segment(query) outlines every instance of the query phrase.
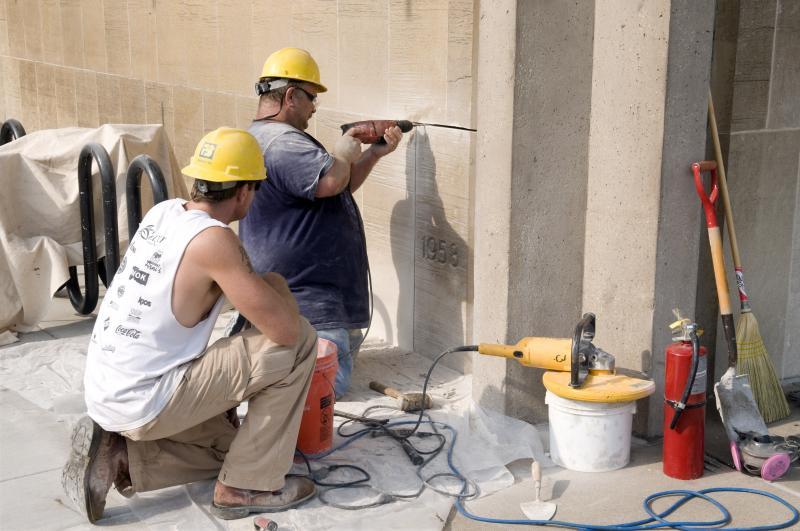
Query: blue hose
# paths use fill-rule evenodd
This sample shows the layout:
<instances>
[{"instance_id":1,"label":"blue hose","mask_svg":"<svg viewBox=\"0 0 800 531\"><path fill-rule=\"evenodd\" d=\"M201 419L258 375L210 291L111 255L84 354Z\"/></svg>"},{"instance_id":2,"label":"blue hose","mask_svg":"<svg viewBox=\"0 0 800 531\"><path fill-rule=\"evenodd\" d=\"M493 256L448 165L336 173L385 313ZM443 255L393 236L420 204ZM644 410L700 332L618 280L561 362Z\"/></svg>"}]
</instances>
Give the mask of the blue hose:
<instances>
[{"instance_id":1,"label":"blue hose","mask_svg":"<svg viewBox=\"0 0 800 531\"><path fill-rule=\"evenodd\" d=\"M764 496L783 504L792 514L791 518L782 523L749 527L724 528L734 531L763 531L785 529L800 521L800 512L785 500L771 493L755 489L732 487L716 487L697 491L685 490L674 490L658 492L650 495L644 500L643 505L650 518L633 522L608 525L591 525L566 521L548 520L506 519L484 517L472 514L465 508L461 498L456 499L455 505L459 513L466 517L480 522L511 525L534 525L573 528L583 530L616 530L625 531L669 528L687 531L701 531L726 525L732 520L730 512L721 503L706 495L715 492L739 492ZM723 518L711 521L688 522L682 521L670 522L665 517L693 498L701 498L715 506L722 513ZM651 506L654 500L664 497L682 495L683 497L661 513L655 513Z\"/></svg>"},{"instance_id":2,"label":"blue hose","mask_svg":"<svg viewBox=\"0 0 800 531\"><path fill-rule=\"evenodd\" d=\"M737 492L763 496L776 501L786 507L792 514L791 518L781 523L749 527L724 528L733 531L764 531L785 529L800 521L800 513L798 509L782 498L772 493L756 489L733 487L717 487L698 490L670 490L653 493L644 499L643 506L650 518L625 523L605 525L596 525L554 520L506 519L479 516L469 512L464 505L464 500L474 495L464 495L468 487L468 481L453 463L453 455L458 433L456 429L445 423L438 421L401 421L388 422L385 427L391 427L414 424L430 424L449 430L453 437L447 452L447 462L453 474L464 483L461 494L455 496L455 505L459 513L467 518L486 523L513 525L532 525L603 531L613 530L626 531L635 531L655 529L675 529L685 531L703 531L724 526L732 521L732 515L721 503L707 494L718 492ZM720 519L704 521L670 521L665 518L694 498L703 499L715 507L721 514ZM683 496L660 514L651 509L653 502L658 499L672 496ZM331 454L349 445L368 433L365 431L350 438L340 445L317 457L320 458Z\"/></svg>"}]
</instances>

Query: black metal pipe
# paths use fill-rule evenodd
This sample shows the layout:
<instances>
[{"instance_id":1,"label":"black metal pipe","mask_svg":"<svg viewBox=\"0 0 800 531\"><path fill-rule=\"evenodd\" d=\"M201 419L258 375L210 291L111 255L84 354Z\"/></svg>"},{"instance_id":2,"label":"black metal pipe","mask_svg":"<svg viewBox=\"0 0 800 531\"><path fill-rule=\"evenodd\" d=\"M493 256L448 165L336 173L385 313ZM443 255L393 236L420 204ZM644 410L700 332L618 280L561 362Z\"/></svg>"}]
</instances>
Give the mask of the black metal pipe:
<instances>
[{"instance_id":1,"label":"black metal pipe","mask_svg":"<svg viewBox=\"0 0 800 531\"><path fill-rule=\"evenodd\" d=\"M104 284L108 287L111 283L119 265L120 258L116 190L116 175L107 151L101 146L97 145L99 149L95 156L98 163L101 180L104 222L105 254L103 261L105 275Z\"/></svg>"},{"instance_id":2,"label":"black metal pipe","mask_svg":"<svg viewBox=\"0 0 800 531\"><path fill-rule=\"evenodd\" d=\"M117 219L116 214L116 191L114 170L107 152L100 144L89 143L81 151L78 164L79 197L80 209L83 255L85 294L81 292L77 276L77 269L73 266L69 267L70 279L66 284L71 303L78 313L85 315L91 313L96 307L99 293L98 276L98 266L94 228L92 173L92 163L96 160L101 177L105 228L106 257L103 264L109 285L117 268L119 257Z\"/></svg>"},{"instance_id":3,"label":"black metal pipe","mask_svg":"<svg viewBox=\"0 0 800 531\"><path fill-rule=\"evenodd\" d=\"M142 219L141 194L141 176L143 172L147 174L151 185L153 196L153 203L157 204L169 197L163 173L157 163L145 153L134 158L129 167L126 178L126 197L129 243L133 238Z\"/></svg>"},{"instance_id":4,"label":"black metal pipe","mask_svg":"<svg viewBox=\"0 0 800 531\"><path fill-rule=\"evenodd\" d=\"M26 131L20 122L12 118L8 118L0 127L0 145L3 145L26 135Z\"/></svg>"}]
</instances>

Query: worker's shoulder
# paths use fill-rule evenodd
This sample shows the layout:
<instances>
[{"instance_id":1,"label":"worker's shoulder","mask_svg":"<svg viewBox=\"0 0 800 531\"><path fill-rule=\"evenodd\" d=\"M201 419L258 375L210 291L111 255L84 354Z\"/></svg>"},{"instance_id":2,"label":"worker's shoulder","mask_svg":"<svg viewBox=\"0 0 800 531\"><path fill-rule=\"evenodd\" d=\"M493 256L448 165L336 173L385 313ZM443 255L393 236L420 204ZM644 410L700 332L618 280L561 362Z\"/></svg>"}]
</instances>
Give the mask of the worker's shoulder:
<instances>
[{"instance_id":1,"label":"worker's shoulder","mask_svg":"<svg viewBox=\"0 0 800 531\"><path fill-rule=\"evenodd\" d=\"M191 253L195 257L200 258L204 257L214 261L223 260L229 255L234 257L238 257L238 249L241 245L240 240L230 227L216 226L210 226L197 234L190 243L187 249L187 253Z\"/></svg>"},{"instance_id":2,"label":"worker's shoulder","mask_svg":"<svg viewBox=\"0 0 800 531\"><path fill-rule=\"evenodd\" d=\"M290 146L300 146L304 145L313 146L324 149L321 143L310 134L287 123L272 121L253 123L248 131L254 136L264 150L283 150Z\"/></svg>"}]
</instances>

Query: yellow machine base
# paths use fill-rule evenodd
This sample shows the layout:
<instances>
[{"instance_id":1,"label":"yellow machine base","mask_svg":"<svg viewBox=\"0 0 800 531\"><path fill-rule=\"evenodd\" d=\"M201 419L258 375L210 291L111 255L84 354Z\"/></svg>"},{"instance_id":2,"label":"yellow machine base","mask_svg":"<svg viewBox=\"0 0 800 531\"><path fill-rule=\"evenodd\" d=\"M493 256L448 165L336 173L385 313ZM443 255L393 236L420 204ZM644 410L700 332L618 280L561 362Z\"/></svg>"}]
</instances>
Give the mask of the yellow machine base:
<instances>
[{"instance_id":1,"label":"yellow machine base","mask_svg":"<svg viewBox=\"0 0 800 531\"><path fill-rule=\"evenodd\" d=\"M580 388L573 388L569 386L570 372L563 372L547 371L543 377L543 382L547 390L563 398L589 402L604 402L609 403L634 401L649 396L655 392L655 382L616 374L589 374Z\"/></svg>"}]
</instances>

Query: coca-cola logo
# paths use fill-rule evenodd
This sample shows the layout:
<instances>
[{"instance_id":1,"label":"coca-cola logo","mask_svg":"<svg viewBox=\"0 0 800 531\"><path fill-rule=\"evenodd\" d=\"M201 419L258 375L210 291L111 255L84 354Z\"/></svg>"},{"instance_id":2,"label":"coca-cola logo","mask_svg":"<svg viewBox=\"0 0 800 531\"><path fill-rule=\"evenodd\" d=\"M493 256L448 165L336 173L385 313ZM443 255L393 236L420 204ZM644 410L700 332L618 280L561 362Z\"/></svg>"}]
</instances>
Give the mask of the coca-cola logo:
<instances>
[{"instance_id":1,"label":"coca-cola logo","mask_svg":"<svg viewBox=\"0 0 800 531\"><path fill-rule=\"evenodd\" d=\"M134 339L138 339L141 335L141 331L137 329L133 328L128 328L120 325L115 328L115 334L125 337L128 337Z\"/></svg>"}]
</instances>

